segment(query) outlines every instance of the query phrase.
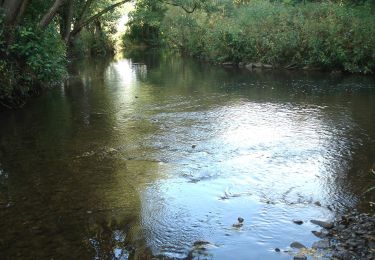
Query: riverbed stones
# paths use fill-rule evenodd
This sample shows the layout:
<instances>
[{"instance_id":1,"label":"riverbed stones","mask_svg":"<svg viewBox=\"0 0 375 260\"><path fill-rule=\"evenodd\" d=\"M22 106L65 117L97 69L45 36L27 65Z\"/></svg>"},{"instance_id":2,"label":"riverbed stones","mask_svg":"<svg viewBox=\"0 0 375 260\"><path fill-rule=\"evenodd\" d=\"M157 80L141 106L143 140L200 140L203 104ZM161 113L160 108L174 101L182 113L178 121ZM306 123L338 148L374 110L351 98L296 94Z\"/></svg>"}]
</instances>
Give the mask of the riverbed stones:
<instances>
[{"instance_id":1,"label":"riverbed stones","mask_svg":"<svg viewBox=\"0 0 375 260\"><path fill-rule=\"evenodd\" d=\"M304 222L301 220L293 220L293 224L294 223L298 225L302 225Z\"/></svg>"},{"instance_id":2,"label":"riverbed stones","mask_svg":"<svg viewBox=\"0 0 375 260\"><path fill-rule=\"evenodd\" d=\"M339 218L332 223L332 227L322 229L321 232L315 231L314 234L318 234L318 238L322 236L319 234L325 234L322 240L315 242L312 247L318 250L329 258L338 259L375 259L375 215L371 215L357 212L351 212Z\"/></svg>"}]
</instances>

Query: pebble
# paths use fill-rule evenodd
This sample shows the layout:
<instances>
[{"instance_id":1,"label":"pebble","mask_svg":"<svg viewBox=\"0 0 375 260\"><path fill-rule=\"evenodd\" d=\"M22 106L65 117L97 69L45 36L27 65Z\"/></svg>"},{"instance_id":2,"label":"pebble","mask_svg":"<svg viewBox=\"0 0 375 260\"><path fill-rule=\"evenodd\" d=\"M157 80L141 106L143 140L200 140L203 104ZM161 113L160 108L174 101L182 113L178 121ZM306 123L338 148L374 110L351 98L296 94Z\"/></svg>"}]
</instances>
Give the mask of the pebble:
<instances>
[{"instance_id":1,"label":"pebble","mask_svg":"<svg viewBox=\"0 0 375 260\"><path fill-rule=\"evenodd\" d=\"M322 206L320 202L318 201L314 202L315 205L320 207L321 206Z\"/></svg>"}]
</instances>

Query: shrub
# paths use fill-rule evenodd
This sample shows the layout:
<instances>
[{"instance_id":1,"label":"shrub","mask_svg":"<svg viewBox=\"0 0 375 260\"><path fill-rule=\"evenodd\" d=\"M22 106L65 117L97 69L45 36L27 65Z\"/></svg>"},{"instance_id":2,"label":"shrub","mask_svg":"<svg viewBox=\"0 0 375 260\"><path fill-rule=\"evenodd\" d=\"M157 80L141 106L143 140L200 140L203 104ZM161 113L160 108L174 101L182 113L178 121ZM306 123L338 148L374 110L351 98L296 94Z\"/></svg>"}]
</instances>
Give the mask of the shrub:
<instances>
[{"instance_id":1,"label":"shrub","mask_svg":"<svg viewBox=\"0 0 375 260\"><path fill-rule=\"evenodd\" d=\"M34 28L25 26L17 28L13 42L7 42L7 38L4 33L4 26L0 18L0 105L10 108L21 106L24 102L25 98L38 92L43 88L50 86L60 81L66 73L65 67L66 63L65 55L66 51L65 45L62 41L57 31L52 27L47 28L44 32Z\"/></svg>"}]
</instances>

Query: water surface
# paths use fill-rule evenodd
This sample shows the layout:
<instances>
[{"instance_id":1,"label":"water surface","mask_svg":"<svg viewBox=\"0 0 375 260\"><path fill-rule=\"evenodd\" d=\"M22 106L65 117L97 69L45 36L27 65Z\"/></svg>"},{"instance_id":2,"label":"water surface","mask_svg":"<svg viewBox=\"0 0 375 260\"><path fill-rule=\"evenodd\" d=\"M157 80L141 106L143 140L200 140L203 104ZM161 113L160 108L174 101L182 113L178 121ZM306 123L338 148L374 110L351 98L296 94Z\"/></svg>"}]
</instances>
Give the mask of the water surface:
<instances>
[{"instance_id":1,"label":"water surface","mask_svg":"<svg viewBox=\"0 0 375 260\"><path fill-rule=\"evenodd\" d=\"M262 259L291 259L292 253L276 253L274 249L288 250L291 242L298 241L310 246L316 239L310 231L319 229L310 223L310 219L328 220L349 208L372 213L371 203L375 198L374 192L363 196L362 192L375 183L375 177L369 170L375 161L375 78L297 72L253 71L219 68L166 54L144 53L117 60L90 60L74 62L69 80L63 85L30 102L23 110L0 112L0 255L2 259L28 258L37 259L140 259L156 257L215 259ZM238 216L245 219L242 227L235 227ZM304 225L295 225L292 220L304 220Z\"/></svg>"}]
</instances>

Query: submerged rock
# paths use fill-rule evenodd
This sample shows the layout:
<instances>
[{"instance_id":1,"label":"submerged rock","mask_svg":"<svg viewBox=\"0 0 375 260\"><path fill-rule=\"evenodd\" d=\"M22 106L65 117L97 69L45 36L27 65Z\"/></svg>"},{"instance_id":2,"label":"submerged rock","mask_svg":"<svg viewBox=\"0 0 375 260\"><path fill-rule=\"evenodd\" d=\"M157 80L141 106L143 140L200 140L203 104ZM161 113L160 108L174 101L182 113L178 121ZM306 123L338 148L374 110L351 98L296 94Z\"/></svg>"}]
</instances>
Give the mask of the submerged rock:
<instances>
[{"instance_id":1,"label":"submerged rock","mask_svg":"<svg viewBox=\"0 0 375 260\"><path fill-rule=\"evenodd\" d=\"M238 223L231 225L236 228L239 228L243 226L243 223Z\"/></svg>"},{"instance_id":2,"label":"submerged rock","mask_svg":"<svg viewBox=\"0 0 375 260\"><path fill-rule=\"evenodd\" d=\"M245 220L241 217L238 217L238 221L239 223L243 223L244 221Z\"/></svg>"},{"instance_id":3,"label":"submerged rock","mask_svg":"<svg viewBox=\"0 0 375 260\"><path fill-rule=\"evenodd\" d=\"M298 225L302 225L304 222L301 220L293 220L293 224L294 223Z\"/></svg>"},{"instance_id":4,"label":"submerged rock","mask_svg":"<svg viewBox=\"0 0 375 260\"><path fill-rule=\"evenodd\" d=\"M197 240L199 241L195 241L193 244L193 246L197 247L198 246L206 245L210 244L210 242L201 240Z\"/></svg>"}]
</instances>

